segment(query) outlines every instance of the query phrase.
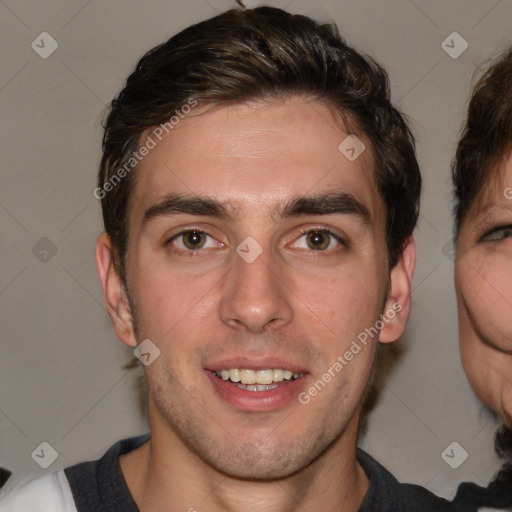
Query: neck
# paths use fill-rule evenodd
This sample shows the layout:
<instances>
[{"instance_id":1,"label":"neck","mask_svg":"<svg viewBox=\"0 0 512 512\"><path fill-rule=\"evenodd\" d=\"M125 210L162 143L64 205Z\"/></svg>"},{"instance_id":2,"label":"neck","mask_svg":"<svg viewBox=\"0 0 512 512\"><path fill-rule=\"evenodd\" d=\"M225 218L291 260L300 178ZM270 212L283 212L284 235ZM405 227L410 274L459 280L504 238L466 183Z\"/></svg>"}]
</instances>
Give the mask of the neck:
<instances>
[{"instance_id":1,"label":"neck","mask_svg":"<svg viewBox=\"0 0 512 512\"><path fill-rule=\"evenodd\" d=\"M172 431L152 428L151 440L138 449L120 457L121 467L131 493L141 512L152 511L168 511L171 503L174 509L192 512L206 509L213 512L234 512L240 510L283 512L290 512L298 509L346 512L357 512L368 487L368 478L356 460L357 418L353 418L341 436L317 459L295 474L278 480L268 481L252 481L238 479L220 472L208 465L183 443Z\"/></svg>"}]
</instances>

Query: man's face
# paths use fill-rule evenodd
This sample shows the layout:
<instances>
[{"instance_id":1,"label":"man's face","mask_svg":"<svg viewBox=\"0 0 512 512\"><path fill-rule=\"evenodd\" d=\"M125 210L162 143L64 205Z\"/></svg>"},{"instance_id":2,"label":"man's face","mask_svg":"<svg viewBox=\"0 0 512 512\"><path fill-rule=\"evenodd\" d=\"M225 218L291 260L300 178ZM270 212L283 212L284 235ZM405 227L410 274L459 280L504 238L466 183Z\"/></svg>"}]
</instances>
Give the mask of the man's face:
<instances>
[{"instance_id":1,"label":"man's face","mask_svg":"<svg viewBox=\"0 0 512 512\"><path fill-rule=\"evenodd\" d=\"M458 302L461 355L465 370L478 396L490 407L497 412L512 426L512 216L512 155L490 178L491 181L475 201L461 227L457 251L455 278Z\"/></svg>"},{"instance_id":2,"label":"man's face","mask_svg":"<svg viewBox=\"0 0 512 512\"><path fill-rule=\"evenodd\" d=\"M293 98L278 102L245 104L190 114L140 163L129 206L129 235L127 265L128 288L138 321L138 342L149 338L162 353L145 371L149 387L149 412L153 438L160 436L173 437L203 461L224 473L245 478L279 478L304 468L344 434L354 446L360 402L369 377L378 336L368 337L367 345L354 355L306 405L298 399L349 350L352 343L363 330L374 326L383 310L389 279L385 238L385 209L374 184L373 163L368 140L365 151L352 162L337 147L348 135L335 123L331 111L322 103ZM254 382L254 370L273 370L259 374L260 383L272 377L272 384L242 386L221 376ZM200 202L206 198L220 205L220 209ZM302 375L289 381L289 373Z\"/></svg>"}]
</instances>

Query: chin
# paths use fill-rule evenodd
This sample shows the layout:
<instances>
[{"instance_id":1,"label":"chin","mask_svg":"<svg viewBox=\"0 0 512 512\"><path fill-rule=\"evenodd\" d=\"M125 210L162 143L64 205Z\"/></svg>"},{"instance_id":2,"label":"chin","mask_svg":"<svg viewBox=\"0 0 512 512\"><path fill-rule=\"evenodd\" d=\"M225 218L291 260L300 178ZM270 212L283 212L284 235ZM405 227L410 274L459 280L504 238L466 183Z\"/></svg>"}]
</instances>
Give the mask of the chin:
<instances>
[{"instance_id":1,"label":"chin","mask_svg":"<svg viewBox=\"0 0 512 512\"><path fill-rule=\"evenodd\" d=\"M276 440L270 443L259 443L247 441L226 448L221 446L196 446L197 454L209 465L216 468L220 472L230 477L242 480L261 481L277 480L284 479L303 469L310 464L316 454L312 454L313 446L305 447L300 441L287 445L282 441Z\"/></svg>"},{"instance_id":2,"label":"chin","mask_svg":"<svg viewBox=\"0 0 512 512\"><path fill-rule=\"evenodd\" d=\"M231 478L239 480L257 482L266 482L283 480L298 472L304 468L300 467L294 469L290 468L260 467L254 466L249 468L236 465L234 468L233 464L226 464L215 469L221 473Z\"/></svg>"},{"instance_id":3,"label":"chin","mask_svg":"<svg viewBox=\"0 0 512 512\"><path fill-rule=\"evenodd\" d=\"M512 387L508 387L503 391L502 401L504 405L501 412L501 417L506 426L510 429L512 429Z\"/></svg>"}]
</instances>

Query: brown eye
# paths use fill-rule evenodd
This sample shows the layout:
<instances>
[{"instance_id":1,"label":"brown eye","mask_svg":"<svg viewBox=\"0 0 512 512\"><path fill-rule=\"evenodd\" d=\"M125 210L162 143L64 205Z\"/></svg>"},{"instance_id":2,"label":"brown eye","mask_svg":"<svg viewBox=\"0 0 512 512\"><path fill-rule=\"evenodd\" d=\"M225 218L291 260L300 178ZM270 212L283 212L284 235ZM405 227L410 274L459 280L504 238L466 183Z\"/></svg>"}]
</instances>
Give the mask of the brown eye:
<instances>
[{"instance_id":1,"label":"brown eye","mask_svg":"<svg viewBox=\"0 0 512 512\"><path fill-rule=\"evenodd\" d=\"M204 231L197 229L188 229L176 234L165 243L173 253L179 256L197 256L204 255L211 250L224 248L224 244L218 241L211 235Z\"/></svg>"},{"instance_id":2,"label":"brown eye","mask_svg":"<svg viewBox=\"0 0 512 512\"><path fill-rule=\"evenodd\" d=\"M307 233L306 240L309 248L313 250L322 250L326 249L329 245L330 241L330 237L328 233L320 231L312 231L314 232Z\"/></svg>"},{"instance_id":3,"label":"brown eye","mask_svg":"<svg viewBox=\"0 0 512 512\"><path fill-rule=\"evenodd\" d=\"M348 246L338 235L327 229L311 229L313 230L303 232L292 245L292 247L303 250L329 252L342 246Z\"/></svg>"},{"instance_id":4,"label":"brown eye","mask_svg":"<svg viewBox=\"0 0 512 512\"><path fill-rule=\"evenodd\" d=\"M503 240L507 238L512 238L512 226L510 225L496 228L491 231L482 237L482 241L498 241Z\"/></svg>"},{"instance_id":5,"label":"brown eye","mask_svg":"<svg viewBox=\"0 0 512 512\"><path fill-rule=\"evenodd\" d=\"M183 245L188 249L193 250L201 249L204 245L206 241L206 235L204 232L194 231L190 231L182 234Z\"/></svg>"}]
</instances>

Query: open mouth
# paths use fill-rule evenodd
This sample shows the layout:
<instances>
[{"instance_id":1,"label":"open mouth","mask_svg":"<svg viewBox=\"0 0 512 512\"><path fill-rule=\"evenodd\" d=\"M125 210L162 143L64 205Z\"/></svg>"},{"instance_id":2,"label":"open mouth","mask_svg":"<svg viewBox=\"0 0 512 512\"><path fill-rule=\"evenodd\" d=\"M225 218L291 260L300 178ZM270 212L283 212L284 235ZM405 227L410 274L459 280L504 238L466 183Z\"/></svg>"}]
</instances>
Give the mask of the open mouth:
<instances>
[{"instance_id":1,"label":"open mouth","mask_svg":"<svg viewBox=\"0 0 512 512\"><path fill-rule=\"evenodd\" d=\"M282 363L269 361L253 361L245 363L232 361L219 362L205 370L206 375L213 387L213 391L220 399L236 409L249 412L267 412L286 407L294 402L307 385L310 374L301 366L292 367Z\"/></svg>"},{"instance_id":2,"label":"open mouth","mask_svg":"<svg viewBox=\"0 0 512 512\"><path fill-rule=\"evenodd\" d=\"M292 371L283 369L271 369L255 370L239 368L233 368L231 369L224 369L212 372L216 377L234 385L240 389L257 392L260 391L268 391L279 387L285 384L302 378L304 374L294 373Z\"/></svg>"}]
</instances>

